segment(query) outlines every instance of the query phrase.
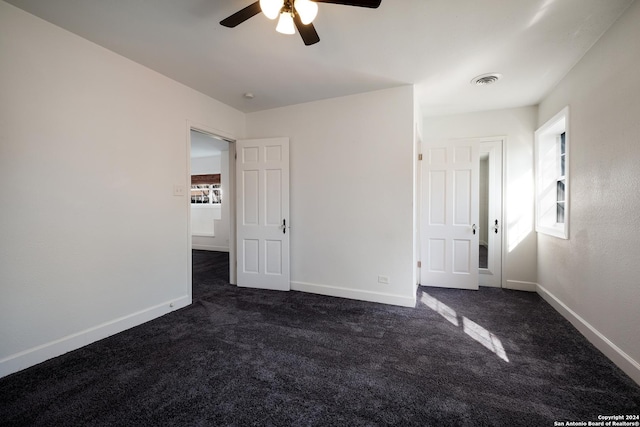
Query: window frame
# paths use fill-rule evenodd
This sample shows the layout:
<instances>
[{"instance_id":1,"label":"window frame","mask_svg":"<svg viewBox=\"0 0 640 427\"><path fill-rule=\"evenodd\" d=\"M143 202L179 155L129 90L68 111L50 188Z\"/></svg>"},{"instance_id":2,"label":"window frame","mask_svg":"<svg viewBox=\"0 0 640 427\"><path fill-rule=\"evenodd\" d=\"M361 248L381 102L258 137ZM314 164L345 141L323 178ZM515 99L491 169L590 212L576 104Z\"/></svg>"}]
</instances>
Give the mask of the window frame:
<instances>
[{"instance_id":1,"label":"window frame","mask_svg":"<svg viewBox=\"0 0 640 427\"><path fill-rule=\"evenodd\" d=\"M196 174L191 176L191 204L204 205L222 205L222 195L221 174ZM207 202L203 201L206 196ZM198 197L200 197L201 201L198 201Z\"/></svg>"},{"instance_id":2,"label":"window frame","mask_svg":"<svg viewBox=\"0 0 640 427\"><path fill-rule=\"evenodd\" d=\"M570 192L570 144L569 107L567 106L542 125L535 133L535 181L536 231L542 233L562 239L569 239L570 202L569 198ZM558 182L564 181L563 200L559 200ZM564 206L563 222L558 222L559 206ZM562 157L564 157L564 175L562 175ZM564 153L560 148L564 142ZM564 132L564 141L561 140L561 136Z\"/></svg>"}]
</instances>

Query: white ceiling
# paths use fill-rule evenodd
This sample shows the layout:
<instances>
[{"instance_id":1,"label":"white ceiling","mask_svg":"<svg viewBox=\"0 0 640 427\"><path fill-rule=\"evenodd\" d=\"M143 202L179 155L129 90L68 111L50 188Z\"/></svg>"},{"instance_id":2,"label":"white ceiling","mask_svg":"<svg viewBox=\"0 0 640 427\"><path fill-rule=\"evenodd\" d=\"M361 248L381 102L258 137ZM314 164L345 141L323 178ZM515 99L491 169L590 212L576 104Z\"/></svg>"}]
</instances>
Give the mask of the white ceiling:
<instances>
[{"instance_id":1,"label":"white ceiling","mask_svg":"<svg viewBox=\"0 0 640 427\"><path fill-rule=\"evenodd\" d=\"M229 142L192 130L191 133L191 158L199 158L220 155L222 151L228 151L229 147Z\"/></svg>"},{"instance_id":2,"label":"white ceiling","mask_svg":"<svg viewBox=\"0 0 640 427\"><path fill-rule=\"evenodd\" d=\"M314 24L322 40L316 45L305 47L299 36L284 36L275 31L275 23L260 14L233 29L222 27L219 21L253 2L247 0L6 0L14 5L187 85L241 111L249 112L408 84L415 84L418 103L426 116L534 105L558 82L634 0L383 0L378 10L322 3ZM489 72L501 72L505 77L493 86L478 87L470 84L472 77ZM256 95L251 101L242 97L246 91Z\"/></svg>"}]
</instances>

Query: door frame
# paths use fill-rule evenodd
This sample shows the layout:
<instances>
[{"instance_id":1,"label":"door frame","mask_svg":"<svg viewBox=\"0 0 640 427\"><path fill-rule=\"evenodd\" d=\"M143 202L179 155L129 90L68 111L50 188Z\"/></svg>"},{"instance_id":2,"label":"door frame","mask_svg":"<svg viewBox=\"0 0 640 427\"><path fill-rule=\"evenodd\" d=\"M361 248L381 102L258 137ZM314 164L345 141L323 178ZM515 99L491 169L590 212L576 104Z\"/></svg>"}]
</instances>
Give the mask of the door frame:
<instances>
[{"instance_id":1,"label":"door frame","mask_svg":"<svg viewBox=\"0 0 640 427\"><path fill-rule=\"evenodd\" d=\"M199 123L188 120L186 128L186 149L187 153L186 158L186 174L184 183L185 193L185 206L187 211L187 292L191 304L193 287L192 278L192 269L193 265L192 254L191 214L191 208L190 197L187 196L191 185L191 130L196 131L227 142L229 143L229 182L229 194L225 196L232 202L229 205L229 279L231 284L236 284L237 271L236 266L236 181L235 175L236 167L235 160L236 150L235 137L221 130Z\"/></svg>"},{"instance_id":2,"label":"door frame","mask_svg":"<svg viewBox=\"0 0 640 427\"><path fill-rule=\"evenodd\" d=\"M482 277L488 275L485 269L479 268L479 278L480 286L489 287L504 287L505 279L504 281L505 261L505 242L506 228L504 222L505 215L504 208L505 191L506 161L506 136L499 136L495 137L487 137L479 138L480 142L480 152L489 152L491 161L492 150L498 150L501 156L500 167L500 175L499 179L495 179L496 170L491 167L496 166L496 162L490 162L489 176L494 175L493 186L490 191L497 189L500 195L499 200L493 200L493 208L497 213L499 224L499 232L500 249L499 253L500 259L500 266L497 270L500 275L500 279L498 283L488 284L488 282L482 283ZM489 197L491 203L493 197ZM486 150L489 145L490 149Z\"/></svg>"}]
</instances>

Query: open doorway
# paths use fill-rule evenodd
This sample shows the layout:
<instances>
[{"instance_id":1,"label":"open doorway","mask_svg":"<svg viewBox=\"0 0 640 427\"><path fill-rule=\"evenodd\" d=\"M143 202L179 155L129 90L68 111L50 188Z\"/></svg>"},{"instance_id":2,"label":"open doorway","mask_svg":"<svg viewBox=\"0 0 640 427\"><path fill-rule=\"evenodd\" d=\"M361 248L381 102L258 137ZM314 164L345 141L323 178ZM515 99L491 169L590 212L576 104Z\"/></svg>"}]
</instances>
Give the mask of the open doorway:
<instances>
[{"instance_id":1,"label":"open doorway","mask_svg":"<svg viewBox=\"0 0 640 427\"><path fill-rule=\"evenodd\" d=\"M193 126L189 128L189 169L187 198L189 203L189 218L188 237L190 250L189 254L191 271L192 297L202 290L196 287L210 283L235 283L235 164L234 160L235 152L234 141Z\"/></svg>"}]
</instances>

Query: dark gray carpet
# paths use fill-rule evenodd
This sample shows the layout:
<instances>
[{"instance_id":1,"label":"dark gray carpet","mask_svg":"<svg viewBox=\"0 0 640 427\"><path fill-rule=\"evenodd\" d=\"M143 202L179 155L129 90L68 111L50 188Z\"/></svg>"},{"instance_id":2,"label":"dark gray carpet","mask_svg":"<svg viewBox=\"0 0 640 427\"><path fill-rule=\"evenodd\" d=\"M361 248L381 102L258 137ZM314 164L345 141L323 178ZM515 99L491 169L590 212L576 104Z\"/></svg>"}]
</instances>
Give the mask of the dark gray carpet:
<instances>
[{"instance_id":1,"label":"dark gray carpet","mask_svg":"<svg viewBox=\"0 0 640 427\"><path fill-rule=\"evenodd\" d=\"M294 292L285 293L235 288L227 283L227 255L194 252L194 305L0 380L0 425L98 425L147 426L151 425L322 426L396 425L401 426L450 426L511 425L552 426L555 421L595 421L598 415L640 414L640 388L584 339L572 326L535 294L484 288L478 292L422 288L416 310Z\"/></svg>"}]
</instances>

